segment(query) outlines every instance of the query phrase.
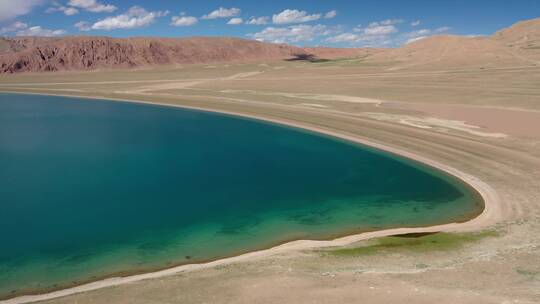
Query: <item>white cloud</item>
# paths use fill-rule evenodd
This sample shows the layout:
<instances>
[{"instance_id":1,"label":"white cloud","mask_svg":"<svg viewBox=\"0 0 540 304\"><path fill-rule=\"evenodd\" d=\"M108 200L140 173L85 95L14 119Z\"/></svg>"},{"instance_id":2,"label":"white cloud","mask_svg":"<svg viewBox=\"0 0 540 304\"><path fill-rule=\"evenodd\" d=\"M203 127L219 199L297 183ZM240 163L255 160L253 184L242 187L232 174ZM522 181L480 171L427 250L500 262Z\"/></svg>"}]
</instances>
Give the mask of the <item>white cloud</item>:
<instances>
[{"instance_id":1,"label":"white cloud","mask_svg":"<svg viewBox=\"0 0 540 304\"><path fill-rule=\"evenodd\" d=\"M190 16L185 16L185 14L183 13L179 16L174 16L171 18L171 22L170 25L179 27L186 26L190 26L194 25L198 23L198 19L196 17Z\"/></svg>"},{"instance_id":2,"label":"white cloud","mask_svg":"<svg viewBox=\"0 0 540 304\"><path fill-rule=\"evenodd\" d=\"M374 22L370 24L377 25L395 25L403 22L403 20L401 19L389 19L378 22Z\"/></svg>"},{"instance_id":3,"label":"white cloud","mask_svg":"<svg viewBox=\"0 0 540 304\"><path fill-rule=\"evenodd\" d=\"M337 16L337 11L335 10L330 10L332 11L327 12L324 17L326 19L331 19Z\"/></svg>"},{"instance_id":4,"label":"white cloud","mask_svg":"<svg viewBox=\"0 0 540 304\"><path fill-rule=\"evenodd\" d=\"M345 32L339 31L325 39L324 41L329 43L348 44L355 46L370 47L393 47L420 40L433 35L444 33L451 29L448 27L441 27L434 29L420 29L408 32L400 33L398 26L403 23L403 19L389 19L370 23L365 27L358 26L350 32Z\"/></svg>"},{"instance_id":5,"label":"white cloud","mask_svg":"<svg viewBox=\"0 0 540 304\"><path fill-rule=\"evenodd\" d=\"M364 34L374 36L379 36L388 35L394 33L398 31L396 27L393 25L383 25L371 26L372 25L369 26L363 30Z\"/></svg>"},{"instance_id":6,"label":"white cloud","mask_svg":"<svg viewBox=\"0 0 540 304\"><path fill-rule=\"evenodd\" d=\"M410 38L414 38L422 36L426 36L436 34L447 32L449 29L450 31L450 27L441 27L433 30L429 29L421 29L413 31L406 33L406 36Z\"/></svg>"},{"instance_id":7,"label":"white cloud","mask_svg":"<svg viewBox=\"0 0 540 304\"><path fill-rule=\"evenodd\" d=\"M91 30L91 26L88 22L82 21L78 22L73 25L80 31L89 31Z\"/></svg>"},{"instance_id":8,"label":"white cloud","mask_svg":"<svg viewBox=\"0 0 540 304\"><path fill-rule=\"evenodd\" d=\"M234 18L230 19L227 23L227 24L232 25L238 25L243 23L243 19L241 18Z\"/></svg>"},{"instance_id":9,"label":"white cloud","mask_svg":"<svg viewBox=\"0 0 540 304\"><path fill-rule=\"evenodd\" d=\"M278 14L274 14L272 18L274 24L278 24L301 23L313 21L317 20L321 18L321 14L314 14L310 15L305 11L286 9Z\"/></svg>"},{"instance_id":10,"label":"white cloud","mask_svg":"<svg viewBox=\"0 0 540 304\"><path fill-rule=\"evenodd\" d=\"M268 27L259 32L247 35L250 37L257 40L262 41L277 43L293 43L305 41L311 41L318 37L328 35L332 32L327 26L318 24L320 25L297 25L285 27Z\"/></svg>"},{"instance_id":11,"label":"white cloud","mask_svg":"<svg viewBox=\"0 0 540 304\"><path fill-rule=\"evenodd\" d=\"M109 13L114 11L118 8L117 7L111 4L104 4L99 2L95 0L70 0L68 3L69 6L78 8L83 9L90 12L99 13L105 12Z\"/></svg>"},{"instance_id":12,"label":"white cloud","mask_svg":"<svg viewBox=\"0 0 540 304\"><path fill-rule=\"evenodd\" d=\"M407 44L421 40L426 38L429 36L418 36L420 37L411 38L406 41L405 44Z\"/></svg>"},{"instance_id":13,"label":"white cloud","mask_svg":"<svg viewBox=\"0 0 540 304\"><path fill-rule=\"evenodd\" d=\"M358 34L347 32L325 39L326 42L333 43L345 43L357 45L360 45L364 47L387 47L395 45L396 41L390 36L386 35L368 35L361 33Z\"/></svg>"},{"instance_id":14,"label":"white cloud","mask_svg":"<svg viewBox=\"0 0 540 304\"><path fill-rule=\"evenodd\" d=\"M236 8L226 8L220 7L219 9L215 10L210 13L206 15L202 16L202 19L208 19L225 18L234 17L240 14L241 10L242 9Z\"/></svg>"},{"instance_id":15,"label":"white cloud","mask_svg":"<svg viewBox=\"0 0 540 304\"><path fill-rule=\"evenodd\" d=\"M25 29L21 30L16 33L17 36L42 36L47 37L60 36L66 34L66 30L54 30L42 28L41 26L35 26Z\"/></svg>"},{"instance_id":16,"label":"white cloud","mask_svg":"<svg viewBox=\"0 0 540 304\"><path fill-rule=\"evenodd\" d=\"M417 37L424 36L428 35L432 33L432 31L428 29L419 29L421 30L417 30L407 33L408 38L409 37Z\"/></svg>"},{"instance_id":17,"label":"white cloud","mask_svg":"<svg viewBox=\"0 0 540 304\"><path fill-rule=\"evenodd\" d=\"M332 43L345 43L363 46L374 47L386 47L398 45L395 34L399 32L399 31L396 25L404 21L400 19L389 19L371 23L366 27L357 27L353 29L353 32L340 33L339 35L327 38L325 41Z\"/></svg>"},{"instance_id":18,"label":"white cloud","mask_svg":"<svg viewBox=\"0 0 540 304\"><path fill-rule=\"evenodd\" d=\"M410 25L414 27L418 26L418 24L419 26L421 22L420 20L416 20L410 23Z\"/></svg>"},{"instance_id":19,"label":"white cloud","mask_svg":"<svg viewBox=\"0 0 540 304\"><path fill-rule=\"evenodd\" d=\"M429 29L421 29L409 32L405 34L406 41L405 44L411 43L437 34L441 34L446 32L450 30L452 28L445 26L444 27L440 27L433 30Z\"/></svg>"},{"instance_id":20,"label":"white cloud","mask_svg":"<svg viewBox=\"0 0 540 304\"><path fill-rule=\"evenodd\" d=\"M46 11L48 13L61 12L69 16L74 15L79 13L79 11L77 8L71 7L67 7L60 4L59 2L54 1L52 2L53 6L48 8Z\"/></svg>"},{"instance_id":21,"label":"white cloud","mask_svg":"<svg viewBox=\"0 0 540 304\"><path fill-rule=\"evenodd\" d=\"M485 37L490 35L480 34L468 34L466 35L465 36L465 37L472 38L481 37Z\"/></svg>"},{"instance_id":22,"label":"white cloud","mask_svg":"<svg viewBox=\"0 0 540 304\"><path fill-rule=\"evenodd\" d=\"M0 28L0 35L13 32L20 30L22 30L28 28L28 25L25 23L18 21L16 21L11 24Z\"/></svg>"},{"instance_id":23,"label":"white cloud","mask_svg":"<svg viewBox=\"0 0 540 304\"><path fill-rule=\"evenodd\" d=\"M70 7L65 7L67 8L63 8L62 10L64 14L69 16L72 15L78 14L79 12L76 8Z\"/></svg>"},{"instance_id":24,"label":"white cloud","mask_svg":"<svg viewBox=\"0 0 540 304\"><path fill-rule=\"evenodd\" d=\"M45 0L0 0L0 22L11 20L19 16L24 15L28 13L36 6L42 4Z\"/></svg>"},{"instance_id":25,"label":"white cloud","mask_svg":"<svg viewBox=\"0 0 540 304\"><path fill-rule=\"evenodd\" d=\"M91 26L92 29L97 30L129 29L131 29L146 26L154 22L156 18L168 15L168 11L163 12L161 11L149 11L139 6L132 6L126 13L111 17L106 18L98 21Z\"/></svg>"},{"instance_id":26,"label":"white cloud","mask_svg":"<svg viewBox=\"0 0 540 304\"><path fill-rule=\"evenodd\" d=\"M353 43L359 41L360 38L359 35L351 33L343 33L336 36L327 38L325 41L332 43L342 43L344 42L349 43Z\"/></svg>"},{"instance_id":27,"label":"white cloud","mask_svg":"<svg viewBox=\"0 0 540 304\"><path fill-rule=\"evenodd\" d=\"M246 24L255 25L263 25L268 23L269 21L269 17L265 16L261 16L263 17L251 17L246 23Z\"/></svg>"},{"instance_id":28,"label":"white cloud","mask_svg":"<svg viewBox=\"0 0 540 304\"><path fill-rule=\"evenodd\" d=\"M383 36L395 33L399 30L397 28L395 25L400 23L403 21L400 19L390 19L382 21L370 23L367 28L357 28L353 30L356 32L361 32L365 35L376 36Z\"/></svg>"},{"instance_id":29,"label":"white cloud","mask_svg":"<svg viewBox=\"0 0 540 304\"><path fill-rule=\"evenodd\" d=\"M449 31L451 28L447 26L443 26L445 27L440 27L434 30L435 33L441 33Z\"/></svg>"}]
</instances>

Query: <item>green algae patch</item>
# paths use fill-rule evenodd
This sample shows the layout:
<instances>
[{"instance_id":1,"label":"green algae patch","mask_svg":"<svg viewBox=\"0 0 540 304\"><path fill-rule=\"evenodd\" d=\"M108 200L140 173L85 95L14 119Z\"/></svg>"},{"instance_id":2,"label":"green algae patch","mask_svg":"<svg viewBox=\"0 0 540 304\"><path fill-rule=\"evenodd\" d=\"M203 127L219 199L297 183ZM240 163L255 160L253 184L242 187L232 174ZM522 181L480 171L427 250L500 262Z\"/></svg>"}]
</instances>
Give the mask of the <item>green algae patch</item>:
<instances>
[{"instance_id":1,"label":"green algae patch","mask_svg":"<svg viewBox=\"0 0 540 304\"><path fill-rule=\"evenodd\" d=\"M528 280L540 280L540 271L533 270L520 268L517 268L516 271L519 274L523 276Z\"/></svg>"},{"instance_id":2,"label":"green algae patch","mask_svg":"<svg viewBox=\"0 0 540 304\"><path fill-rule=\"evenodd\" d=\"M361 245L356 247L351 247L328 250L321 251L322 254L327 255L347 257L361 256L377 254L392 253L399 251L422 252L439 251L454 250L462 247L467 244L479 241L488 237L495 237L499 235L498 231L491 230L474 233L419 233L398 235L368 240Z\"/></svg>"}]
</instances>

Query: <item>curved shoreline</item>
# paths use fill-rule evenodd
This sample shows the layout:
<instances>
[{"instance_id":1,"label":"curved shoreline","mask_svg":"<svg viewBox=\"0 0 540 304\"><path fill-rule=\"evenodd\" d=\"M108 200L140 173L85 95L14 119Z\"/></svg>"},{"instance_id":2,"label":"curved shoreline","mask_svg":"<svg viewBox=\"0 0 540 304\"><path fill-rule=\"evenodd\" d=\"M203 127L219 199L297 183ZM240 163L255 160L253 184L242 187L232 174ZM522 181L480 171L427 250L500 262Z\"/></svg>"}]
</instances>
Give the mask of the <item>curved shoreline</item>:
<instances>
[{"instance_id":1,"label":"curved shoreline","mask_svg":"<svg viewBox=\"0 0 540 304\"><path fill-rule=\"evenodd\" d=\"M47 300L83 292L150 279L173 275L179 273L263 257L285 252L317 248L349 245L361 240L398 234L445 231L450 232L478 230L498 221L502 215L502 210L497 193L487 184L475 177L460 171L454 168L420 155L365 139L354 135L343 134L338 131L333 131L311 125L283 119L268 118L260 115L254 115L231 111L216 110L216 109L130 99L85 96L81 95L69 95L0 91L4 93L27 94L93 99L108 101L118 101L181 108L223 114L259 120L310 131L360 144L409 159L434 168L456 178L474 189L482 198L484 205L484 210L476 217L466 222L443 224L424 227L406 228L396 228L356 234L325 241L307 240L300 240L288 242L268 249L254 251L236 256L199 264L188 264L157 271L123 277L113 277L81 285L47 293L32 295L25 295L1 301L0 303L26 303Z\"/></svg>"}]
</instances>

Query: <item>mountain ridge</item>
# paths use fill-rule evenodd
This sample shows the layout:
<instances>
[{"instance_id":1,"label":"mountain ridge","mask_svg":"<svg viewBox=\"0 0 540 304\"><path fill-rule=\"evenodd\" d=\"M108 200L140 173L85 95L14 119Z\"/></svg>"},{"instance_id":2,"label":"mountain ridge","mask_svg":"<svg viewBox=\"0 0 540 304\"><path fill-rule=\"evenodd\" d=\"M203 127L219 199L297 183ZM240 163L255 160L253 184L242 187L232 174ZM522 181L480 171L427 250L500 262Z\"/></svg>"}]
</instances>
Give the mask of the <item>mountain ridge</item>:
<instances>
[{"instance_id":1,"label":"mountain ridge","mask_svg":"<svg viewBox=\"0 0 540 304\"><path fill-rule=\"evenodd\" d=\"M450 35L433 36L418 40L394 49L358 48L300 47L284 44L276 44L231 37L200 37L178 38L142 37L116 38L101 36L28 37L0 38L0 73L60 71L75 71L108 68L134 68L164 65L217 63L224 62L254 62L284 60L316 60L349 57L358 57L375 62L396 62L394 69L408 68L422 66L447 67L477 66L482 67L524 65L540 65L540 18L517 22L512 26L500 30L491 36L473 37Z\"/></svg>"}]
</instances>

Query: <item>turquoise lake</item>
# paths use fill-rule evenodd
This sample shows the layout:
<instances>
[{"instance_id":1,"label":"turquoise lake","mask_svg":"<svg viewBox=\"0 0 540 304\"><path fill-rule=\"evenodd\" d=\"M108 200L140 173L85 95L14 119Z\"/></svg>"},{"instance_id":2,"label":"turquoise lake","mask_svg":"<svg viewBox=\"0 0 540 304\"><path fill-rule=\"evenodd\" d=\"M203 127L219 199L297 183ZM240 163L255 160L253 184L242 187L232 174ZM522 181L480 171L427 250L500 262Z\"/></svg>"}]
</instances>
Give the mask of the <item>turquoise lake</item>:
<instances>
[{"instance_id":1,"label":"turquoise lake","mask_svg":"<svg viewBox=\"0 0 540 304\"><path fill-rule=\"evenodd\" d=\"M0 298L61 288L114 275L123 275L226 257L298 239L326 239L369 230L428 225L467 220L483 211L483 204L477 193L455 178L421 164L363 146L302 130L244 118L184 109L113 101L16 94L0 94Z\"/></svg>"}]
</instances>

